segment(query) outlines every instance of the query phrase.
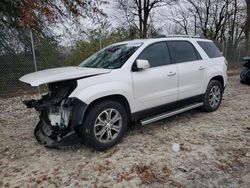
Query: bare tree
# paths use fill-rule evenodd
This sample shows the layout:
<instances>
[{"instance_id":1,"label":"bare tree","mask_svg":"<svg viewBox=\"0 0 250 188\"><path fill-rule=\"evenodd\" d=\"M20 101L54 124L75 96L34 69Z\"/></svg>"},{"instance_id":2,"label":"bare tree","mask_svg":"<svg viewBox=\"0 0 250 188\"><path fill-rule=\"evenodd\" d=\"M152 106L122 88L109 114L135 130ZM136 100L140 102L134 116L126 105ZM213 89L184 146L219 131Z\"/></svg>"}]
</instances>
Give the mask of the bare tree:
<instances>
[{"instance_id":1,"label":"bare tree","mask_svg":"<svg viewBox=\"0 0 250 188\"><path fill-rule=\"evenodd\" d=\"M230 18L228 20L227 27L227 37L230 42L235 46L239 43L242 37L242 35L244 31L244 20L241 18L245 16L244 11L244 5L242 2L242 1L237 0L233 0L232 5L231 3L232 14Z\"/></svg>"},{"instance_id":2,"label":"bare tree","mask_svg":"<svg viewBox=\"0 0 250 188\"><path fill-rule=\"evenodd\" d=\"M181 33L190 34L199 34L216 42L219 47L224 51L228 59L235 62L239 57L242 53L240 48L243 41L243 36L246 32L245 39L246 37L246 44L249 44L250 40L250 28L250 24L246 24L246 20L241 18L246 18L246 6L244 1L240 0L183 0L179 1L178 5L174 7L170 20L177 25L182 29ZM249 11L249 23L250 21L250 9ZM250 2L249 5L250 8Z\"/></svg>"},{"instance_id":3,"label":"bare tree","mask_svg":"<svg viewBox=\"0 0 250 188\"><path fill-rule=\"evenodd\" d=\"M171 13L171 17L170 20L181 27L184 31L185 34L188 35L191 28L190 25L189 16L190 18L190 12L185 9L179 4L178 5Z\"/></svg>"},{"instance_id":4,"label":"bare tree","mask_svg":"<svg viewBox=\"0 0 250 188\"><path fill-rule=\"evenodd\" d=\"M152 16L153 9L155 9L161 7L167 6L176 1L177 0L117 0L118 10L119 8L120 14L122 10L122 13L123 17L130 26L132 26L137 29L138 33L139 33L139 37L143 38L147 37L149 31L150 25L150 16Z\"/></svg>"},{"instance_id":5,"label":"bare tree","mask_svg":"<svg viewBox=\"0 0 250 188\"><path fill-rule=\"evenodd\" d=\"M245 44L246 48L245 50L246 52L244 53L248 53L249 52L249 48L250 44L249 46L250 40L250 0L245 0L246 2L247 15L245 27L245 40L246 46Z\"/></svg>"},{"instance_id":6,"label":"bare tree","mask_svg":"<svg viewBox=\"0 0 250 188\"><path fill-rule=\"evenodd\" d=\"M231 6L234 1L235 0L198 0L200 1L194 0L186 0L188 8L188 11L192 13L192 15L196 17L198 24L196 25L204 36L213 40L218 40L223 34L222 32L226 30L225 28L227 24L229 19L230 19L234 12Z\"/></svg>"}]
</instances>

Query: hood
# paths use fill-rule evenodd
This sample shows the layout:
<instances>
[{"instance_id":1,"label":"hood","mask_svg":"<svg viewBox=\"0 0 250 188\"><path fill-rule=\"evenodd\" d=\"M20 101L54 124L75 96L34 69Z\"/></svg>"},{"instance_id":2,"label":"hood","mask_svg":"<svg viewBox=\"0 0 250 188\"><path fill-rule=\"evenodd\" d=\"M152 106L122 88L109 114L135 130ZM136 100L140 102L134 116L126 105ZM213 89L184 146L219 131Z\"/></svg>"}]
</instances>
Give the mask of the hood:
<instances>
[{"instance_id":1,"label":"hood","mask_svg":"<svg viewBox=\"0 0 250 188\"><path fill-rule=\"evenodd\" d=\"M32 86L38 86L42 84L50 83L55 82L67 80L74 79L102 74L108 73L112 71L109 69L90 68L82 67L60 67L62 68L57 68L49 69L32 73L27 74L18 79L21 81L29 84Z\"/></svg>"}]
</instances>

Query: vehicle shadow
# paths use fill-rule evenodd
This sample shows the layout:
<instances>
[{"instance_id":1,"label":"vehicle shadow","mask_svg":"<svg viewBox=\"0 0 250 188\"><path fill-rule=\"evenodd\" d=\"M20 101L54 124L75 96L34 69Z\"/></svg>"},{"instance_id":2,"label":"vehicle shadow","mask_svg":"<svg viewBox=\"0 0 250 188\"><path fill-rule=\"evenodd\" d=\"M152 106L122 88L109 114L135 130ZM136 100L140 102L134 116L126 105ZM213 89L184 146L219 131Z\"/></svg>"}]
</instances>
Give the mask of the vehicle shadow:
<instances>
[{"instance_id":1,"label":"vehicle shadow","mask_svg":"<svg viewBox=\"0 0 250 188\"><path fill-rule=\"evenodd\" d=\"M89 148L84 145L81 138L74 132L75 133L65 139L62 140L55 149L64 150L80 149L85 149L91 151L96 151L93 149ZM161 126L162 125L166 124L166 122L171 122L176 120L176 118L180 118L183 117L189 118L190 116L194 116L194 114L200 114L204 113L202 111L198 109L194 109L174 116L169 117L165 119L158 121L157 125ZM154 123L150 123L149 125L143 125L143 126L138 122L133 122L128 125L128 129L125 135L126 136L130 134L136 134L136 132L144 130L147 132L146 130L149 129L153 129L154 125L155 127ZM170 128L171 128L170 124L169 127Z\"/></svg>"}]
</instances>

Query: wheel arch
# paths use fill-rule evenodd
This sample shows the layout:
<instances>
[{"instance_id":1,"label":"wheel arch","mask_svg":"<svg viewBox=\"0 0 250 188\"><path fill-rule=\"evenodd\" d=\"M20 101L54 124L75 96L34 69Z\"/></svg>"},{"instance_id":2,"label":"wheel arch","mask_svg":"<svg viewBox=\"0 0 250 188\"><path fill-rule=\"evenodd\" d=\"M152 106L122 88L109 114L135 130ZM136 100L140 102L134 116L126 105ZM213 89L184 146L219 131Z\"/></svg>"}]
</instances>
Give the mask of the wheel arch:
<instances>
[{"instance_id":1,"label":"wheel arch","mask_svg":"<svg viewBox=\"0 0 250 188\"><path fill-rule=\"evenodd\" d=\"M118 102L124 105L128 117L128 121L130 122L132 118L131 114L131 109L128 101L125 96L124 96L120 94L112 94L114 95L109 95L98 98L92 101L91 103L87 104L83 102L79 99L75 98L74 101L75 105L73 109L72 118L72 124L74 128L81 126L86 116L86 115L91 108L93 106L98 103L106 100L110 100Z\"/></svg>"},{"instance_id":2,"label":"wheel arch","mask_svg":"<svg viewBox=\"0 0 250 188\"><path fill-rule=\"evenodd\" d=\"M221 83L224 90L225 86L225 84L224 86L225 82L224 79L222 75L216 75L218 76L214 76L209 80L208 84L213 80L215 80Z\"/></svg>"},{"instance_id":3,"label":"wheel arch","mask_svg":"<svg viewBox=\"0 0 250 188\"><path fill-rule=\"evenodd\" d=\"M91 102L88 106L87 111L94 105L98 103L106 100L110 100L118 102L124 106L128 116L130 122L131 118L131 109L128 101L126 97L120 94L114 94L112 95L104 96L96 99Z\"/></svg>"}]
</instances>

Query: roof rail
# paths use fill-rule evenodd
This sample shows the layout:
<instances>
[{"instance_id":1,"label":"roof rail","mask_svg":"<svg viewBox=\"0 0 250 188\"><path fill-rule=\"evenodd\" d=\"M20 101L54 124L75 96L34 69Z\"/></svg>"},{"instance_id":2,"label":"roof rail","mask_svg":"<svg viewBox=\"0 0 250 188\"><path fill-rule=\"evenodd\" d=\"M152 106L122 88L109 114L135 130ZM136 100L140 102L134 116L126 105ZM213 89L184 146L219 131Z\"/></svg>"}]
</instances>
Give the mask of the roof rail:
<instances>
[{"instance_id":1,"label":"roof rail","mask_svg":"<svg viewBox=\"0 0 250 188\"><path fill-rule=\"evenodd\" d=\"M154 37L157 38L163 38L174 37L178 37L193 38L206 38L198 35L160 35L158 36Z\"/></svg>"}]
</instances>

